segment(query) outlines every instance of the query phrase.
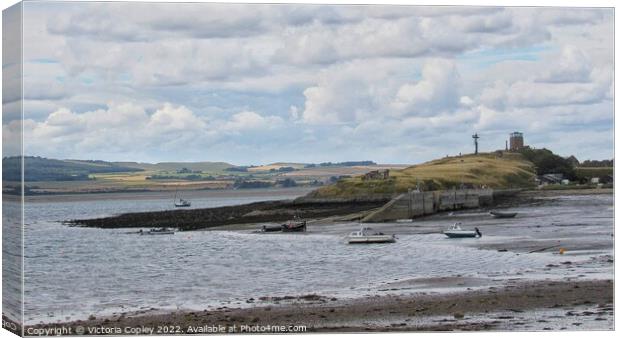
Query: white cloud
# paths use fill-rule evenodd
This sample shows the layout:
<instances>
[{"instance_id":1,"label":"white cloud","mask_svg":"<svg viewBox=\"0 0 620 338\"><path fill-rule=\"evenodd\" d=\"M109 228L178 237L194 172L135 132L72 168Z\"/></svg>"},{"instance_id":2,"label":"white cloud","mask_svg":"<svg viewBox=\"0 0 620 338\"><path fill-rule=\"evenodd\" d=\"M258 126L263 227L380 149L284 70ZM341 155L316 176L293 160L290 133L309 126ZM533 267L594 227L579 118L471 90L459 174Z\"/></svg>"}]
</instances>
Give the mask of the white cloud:
<instances>
[{"instance_id":1,"label":"white cloud","mask_svg":"<svg viewBox=\"0 0 620 338\"><path fill-rule=\"evenodd\" d=\"M231 119L223 124L223 130L231 132L242 132L252 130L263 130L273 129L282 125L284 121L279 116L268 116L264 117L253 111L244 111L232 115Z\"/></svg>"},{"instance_id":2,"label":"white cloud","mask_svg":"<svg viewBox=\"0 0 620 338\"><path fill-rule=\"evenodd\" d=\"M398 89L395 99L391 104L396 111L418 115L431 115L455 108L459 101L459 76L454 62L442 59L435 59L427 61L422 70L422 79L414 83L405 83Z\"/></svg>"},{"instance_id":3,"label":"white cloud","mask_svg":"<svg viewBox=\"0 0 620 338\"><path fill-rule=\"evenodd\" d=\"M591 62L585 53L575 46L569 45L563 47L562 51L558 58L559 59L550 70L548 70L537 80L544 82L589 82L591 73L593 69Z\"/></svg>"},{"instance_id":4,"label":"white cloud","mask_svg":"<svg viewBox=\"0 0 620 338\"><path fill-rule=\"evenodd\" d=\"M381 60L360 60L329 68L323 71L317 84L309 87L304 91L305 101L305 108L303 112L303 120L310 124L324 124L360 122L383 117L428 116L456 109L459 104L459 76L454 62L443 59L427 59L422 66L420 80L414 80L416 70L420 67L415 63L399 60L379 59ZM373 69L367 72L362 69Z\"/></svg>"},{"instance_id":5,"label":"white cloud","mask_svg":"<svg viewBox=\"0 0 620 338\"><path fill-rule=\"evenodd\" d=\"M194 113L187 108L182 106L176 107L169 103L165 103L163 107L159 109L152 114L146 125L147 131L155 133L184 132L202 131L207 125L206 121L194 115Z\"/></svg>"},{"instance_id":6,"label":"white cloud","mask_svg":"<svg viewBox=\"0 0 620 338\"><path fill-rule=\"evenodd\" d=\"M559 135L594 129L606 134L611 132L613 88L613 15L612 9L464 7L180 4L110 3L65 3L47 7L36 2L25 4L24 44L25 128L39 138L28 138L29 148L41 155L83 157L140 156L143 151L158 159L192 153L200 160L205 148L214 153L220 141L239 151L218 153L223 157L258 158L257 138L268 154L301 158L298 149L311 146L319 155L378 154L398 163L399 150L426 154L462 151L451 144L442 148L432 142L439 133L448 142L459 142L474 129L484 135L485 142L502 144L506 133L516 127L524 132ZM4 106L5 116L3 129L13 130L9 120L19 116L20 93L6 91ZM282 139L295 140L275 150ZM580 149L569 143L562 143L576 152ZM15 73L15 66L4 69Z\"/></svg>"},{"instance_id":7,"label":"white cloud","mask_svg":"<svg viewBox=\"0 0 620 338\"><path fill-rule=\"evenodd\" d=\"M77 114L65 108L61 108L51 113L44 121L38 122L31 119L24 120L24 131L26 154L45 154L61 158L76 157L83 158L80 154L116 152L136 153L144 156L153 152L164 151L182 152L187 147L203 147L224 140L228 133L263 133L283 126L284 120L276 116L263 116L253 111L243 111L232 115L227 119L209 119L197 115L186 107L166 103L162 104L150 115L143 107L130 103L109 103L107 108ZM19 120L3 126L3 137L14 138L19 134Z\"/></svg>"},{"instance_id":8,"label":"white cloud","mask_svg":"<svg viewBox=\"0 0 620 338\"><path fill-rule=\"evenodd\" d=\"M610 63L594 65L584 51L572 45L563 46L560 53L555 53L542 60L517 69L503 69L514 74L513 76L504 76L505 80L498 80L489 84L481 90L479 97L479 103L495 109L509 109L517 107L545 107L580 104L592 104L611 99L609 89L613 82Z\"/></svg>"}]
</instances>

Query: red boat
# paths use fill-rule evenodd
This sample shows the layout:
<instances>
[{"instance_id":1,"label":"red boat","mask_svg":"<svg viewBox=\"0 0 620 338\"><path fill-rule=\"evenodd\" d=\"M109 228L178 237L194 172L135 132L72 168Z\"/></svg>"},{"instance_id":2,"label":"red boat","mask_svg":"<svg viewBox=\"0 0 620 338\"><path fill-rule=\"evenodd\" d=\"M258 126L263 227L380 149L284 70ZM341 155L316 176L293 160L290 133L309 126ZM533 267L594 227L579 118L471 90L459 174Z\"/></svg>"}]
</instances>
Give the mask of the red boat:
<instances>
[{"instance_id":1,"label":"red boat","mask_svg":"<svg viewBox=\"0 0 620 338\"><path fill-rule=\"evenodd\" d=\"M282 231L285 232L305 232L306 230L306 222L307 221L303 220L304 221L296 219L286 222L288 223L282 224Z\"/></svg>"}]
</instances>

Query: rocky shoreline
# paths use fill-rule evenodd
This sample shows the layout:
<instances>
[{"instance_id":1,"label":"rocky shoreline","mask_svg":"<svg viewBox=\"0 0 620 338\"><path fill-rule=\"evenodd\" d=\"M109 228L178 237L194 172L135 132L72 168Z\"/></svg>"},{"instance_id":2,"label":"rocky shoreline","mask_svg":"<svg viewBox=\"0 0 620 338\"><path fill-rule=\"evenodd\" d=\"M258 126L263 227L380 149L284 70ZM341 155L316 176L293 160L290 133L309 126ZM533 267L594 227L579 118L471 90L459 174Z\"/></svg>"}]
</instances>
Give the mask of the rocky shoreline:
<instances>
[{"instance_id":1,"label":"rocky shoreline","mask_svg":"<svg viewBox=\"0 0 620 338\"><path fill-rule=\"evenodd\" d=\"M66 225L102 228L135 228L158 227L175 227L181 231L198 230L233 224L240 224L274 222L284 222L296 216L306 219L313 219L341 215L353 214L378 208L388 201L384 198L342 201L270 201L231 206L201 209L173 210L150 212L129 213L116 216L93 219L80 219L65 221Z\"/></svg>"},{"instance_id":2,"label":"rocky shoreline","mask_svg":"<svg viewBox=\"0 0 620 338\"><path fill-rule=\"evenodd\" d=\"M294 216L298 216L302 218L318 220L333 217L344 217L350 219L361 219L374 210L381 207L395 196L387 194L351 199L320 199L301 197L294 200L282 200L258 202L247 204L201 209L169 210L163 211L129 213L108 217L92 219L77 219L64 221L65 225L101 228L127 228L172 227L177 228L181 231L199 230L231 225L282 222L289 220ZM547 190L523 191L517 194L499 195L494 197L492 205L499 208L540 203L539 197L564 195L605 194L613 193L613 189L591 189L587 190L563 190L557 191Z\"/></svg>"}]
</instances>

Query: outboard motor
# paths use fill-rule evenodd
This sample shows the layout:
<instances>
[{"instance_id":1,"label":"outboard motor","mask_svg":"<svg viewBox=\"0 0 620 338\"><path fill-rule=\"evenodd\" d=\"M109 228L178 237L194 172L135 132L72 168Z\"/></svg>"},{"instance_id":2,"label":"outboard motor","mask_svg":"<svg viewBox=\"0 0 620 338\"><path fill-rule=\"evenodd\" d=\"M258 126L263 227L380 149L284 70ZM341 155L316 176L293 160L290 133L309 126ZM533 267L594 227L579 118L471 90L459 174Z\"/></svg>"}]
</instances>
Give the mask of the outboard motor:
<instances>
[{"instance_id":1,"label":"outboard motor","mask_svg":"<svg viewBox=\"0 0 620 338\"><path fill-rule=\"evenodd\" d=\"M476 227L475 226L475 231L478 237L482 237L482 235L478 228Z\"/></svg>"}]
</instances>

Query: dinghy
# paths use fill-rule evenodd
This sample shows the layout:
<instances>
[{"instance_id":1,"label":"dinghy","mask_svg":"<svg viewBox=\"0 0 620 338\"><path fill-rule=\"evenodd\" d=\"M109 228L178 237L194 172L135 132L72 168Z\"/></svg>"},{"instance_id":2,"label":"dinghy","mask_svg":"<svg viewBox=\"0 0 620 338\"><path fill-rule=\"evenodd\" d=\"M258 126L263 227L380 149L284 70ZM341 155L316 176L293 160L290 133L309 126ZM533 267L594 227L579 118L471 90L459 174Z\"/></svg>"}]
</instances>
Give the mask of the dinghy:
<instances>
[{"instance_id":1,"label":"dinghy","mask_svg":"<svg viewBox=\"0 0 620 338\"><path fill-rule=\"evenodd\" d=\"M472 230L463 230L460 226L461 222L458 222L451 226L449 230L447 230L443 231L444 234L450 238L469 238L482 237L481 233L477 227Z\"/></svg>"},{"instance_id":2,"label":"dinghy","mask_svg":"<svg viewBox=\"0 0 620 338\"><path fill-rule=\"evenodd\" d=\"M512 218L516 216L518 214L515 212L507 212L491 211L490 214L496 218Z\"/></svg>"}]
</instances>

